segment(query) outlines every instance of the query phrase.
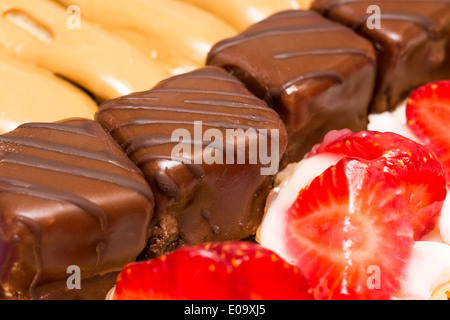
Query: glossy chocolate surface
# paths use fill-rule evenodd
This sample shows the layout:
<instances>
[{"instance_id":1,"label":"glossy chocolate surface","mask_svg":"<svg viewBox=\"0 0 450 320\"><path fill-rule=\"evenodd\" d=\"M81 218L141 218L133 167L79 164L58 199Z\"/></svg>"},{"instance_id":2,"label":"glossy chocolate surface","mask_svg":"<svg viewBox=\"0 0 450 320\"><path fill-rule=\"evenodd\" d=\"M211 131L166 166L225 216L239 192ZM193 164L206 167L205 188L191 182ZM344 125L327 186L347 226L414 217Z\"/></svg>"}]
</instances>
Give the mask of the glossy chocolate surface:
<instances>
[{"instance_id":1,"label":"glossy chocolate surface","mask_svg":"<svg viewBox=\"0 0 450 320\"><path fill-rule=\"evenodd\" d=\"M148 235L148 227L153 213L154 201L152 191L138 168L131 162L117 144L97 122L92 120L75 119L57 123L27 123L0 138L0 298L7 299L104 299L106 293L114 283L116 274L127 263L135 261L145 246ZM70 266L78 266L80 271L81 289L68 289L67 281L71 274L67 272Z\"/></svg>"},{"instance_id":2,"label":"glossy chocolate surface","mask_svg":"<svg viewBox=\"0 0 450 320\"><path fill-rule=\"evenodd\" d=\"M316 0L312 8L333 20L344 24L354 29L364 37L371 40L377 50L378 62L378 76L376 90L372 108L372 112L380 112L393 109L406 98L412 89L429 82L450 78L450 0ZM380 15L378 27L374 27L374 11L368 11L369 6L378 6Z\"/></svg>"},{"instance_id":3,"label":"glossy chocolate surface","mask_svg":"<svg viewBox=\"0 0 450 320\"><path fill-rule=\"evenodd\" d=\"M272 186L273 176L260 174L262 167L267 167L260 161L250 163L249 140L246 141L246 156L244 162L238 165L237 152L227 159L231 154L224 152L220 155L223 161L206 162L204 155L211 141L222 135L223 139L216 150L217 154L226 150L225 139L228 130L236 130L261 132L266 131L268 149L275 139L272 130L280 135L275 150L282 156L287 143L286 130L279 116L262 101L253 95L236 79L219 67L205 67L194 71L167 79L148 91L134 94L105 102L99 109L97 119L121 145L131 158L143 171L154 192L156 205L148 247L142 258L150 258L172 250L182 244L195 244L207 241L239 240L253 235L262 219L266 197ZM179 129L193 139L185 142L185 149L174 154L174 150L181 140L172 136ZM207 132L216 132L216 138L205 138ZM228 145L237 148L238 140L234 140Z\"/></svg>"},{"instance_id":4,"label":"glossy chocolate surface","mask_svg":"<svg viewBox=\"0 0 450 320\"><path fill-rule=\"evenodd\" d=\"M313 11L286 11L274 15L252 26L238 36L220 42L213 47L207 59L208 65L216 65L226 69L246 84L250 91L264 100L278 112L286 125L289 135L289 142L283 162L283 167L289 163L299 161L312 146L321 141L327 132L334 129L348 128L355 131L366 129L368 108L372 96L375 78L375 53L371 43L354 33L351 29L330 21Z\"/></svg>"}]
</instances>

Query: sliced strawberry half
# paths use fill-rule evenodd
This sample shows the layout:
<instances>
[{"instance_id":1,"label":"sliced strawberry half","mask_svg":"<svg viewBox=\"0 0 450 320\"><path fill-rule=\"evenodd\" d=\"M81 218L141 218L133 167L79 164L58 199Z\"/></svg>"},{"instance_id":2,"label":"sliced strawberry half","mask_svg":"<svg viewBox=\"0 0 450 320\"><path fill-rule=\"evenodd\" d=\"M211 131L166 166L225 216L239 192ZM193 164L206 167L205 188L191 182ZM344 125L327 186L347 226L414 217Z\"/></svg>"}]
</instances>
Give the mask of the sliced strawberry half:
<instances>
[{"instance_id":1,"label":"sliced strawberry half","mask_svg":"<svg viewBox=\"0 0 450 320\"><path fill-rule=\"evenodd\" d=\"M200 247L185 247L174 252L149 261L133 263L126 266L118 276L113 296L113 300L222 300L249 299L249 295L244 290L242 280L233 270L233 266L222 258L218 254Z\"/></svg>"},{"instance_id":2,"label":"sliced strawberry half","mask_svg":"<svg viewBox=\"0 0 450 320\"><path fill-rule=\"evenodd\" d=\"M312 287L316 299L389 299L401 286L400 280L411 254L413 243L413 232L407 206L402 196L397 193L397 186L388 180L381 167L376 163L346 157L312 181L308 187L301 190L295 202L288 212L287 231L287 250Z\"/></svg>"},{"instance_id":3,"label":"sliced strawberry half","mask_svg":"<svg viewBox=\"0 0 450 320\"><path fill-rule=\"evenodd\" d=\"M218 242L180 248L174 252L149 261L133 263L126 266L118 277L113 297L116 300L257 300L309 300L313 297L306 280L296 267L288 264L273 252L257 244L248 242Z\"/></svg>"},{"instance_id":4,"label":"sliced strawberry half","mask_svg":"<svg viewBox=\"0 0 450 320\"><path fill-rule=\"evenodd\" d=\"M415 240L420 240L434 228L436 224L446 197L446 180L444 170L440 162L433 154L430 149L402 136L392 133L383 133L372 131L363 131L355 133L347 131L333 133L334 139L325 139L321 145L316 146L308 156L310 157L325 152L341 154L345 157L353 157L366 160L376 161L383 170L392 183L398 185L396 192L401 192L409 204L409 210L415 234Z\"/></svg>"},{"instance_id":5,"label":"sliced strawberry half","mask_svg":"<svg viewBox=\"0 0 450 320\"><path fill-rule=\"evenodd\" d=\"M204 247L217 253L222 257L231 263L235 271L243 279L245 287L252 300L313 300L312 292L305 278L298 268L289 264L278 255L272 251L257 244L245 242L225 242L223 243L209 243L204 245Z\"/></svg>"},{"instance_id":6,"label":"sliced strawberry half","mask_svg":"<svg viewBox=\"0 0 450 320\"><path fill-rule=\"evenodd\" d=\"M450 80L430 83L418 88L412 92L408 101L406 109L407 124L410 128L423 142L427 146L434 152L441 161L446 171L447 180L450 185Z\"/></svg>"}]
</instances>

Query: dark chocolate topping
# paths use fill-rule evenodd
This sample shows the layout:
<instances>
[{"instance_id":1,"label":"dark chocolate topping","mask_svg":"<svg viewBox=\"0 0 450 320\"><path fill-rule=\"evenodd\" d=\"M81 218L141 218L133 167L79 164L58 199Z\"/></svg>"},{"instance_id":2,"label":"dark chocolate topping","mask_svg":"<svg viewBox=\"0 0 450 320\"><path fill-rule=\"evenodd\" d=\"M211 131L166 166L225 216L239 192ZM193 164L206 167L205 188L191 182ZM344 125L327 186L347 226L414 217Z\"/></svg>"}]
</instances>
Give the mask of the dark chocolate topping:
<instances>
[{"instance_id":1,"label":"dark chocolate topping","mask_svg":"<svg viewBox=\"0 0 450 320\"><path fill-rule=\"evenodd\" d=\"M343 27L337 24L324 23L324 24L305 25L299 26L283 27L270 29L254 32L249 33L229 39L222 41L211 49L209 56L212 57L221 51L234 46L240 45L247 42L256 40L268 37L278 37L283 36L296 35L308 33L331 32L337 31L338 32L344 29Z\"/></svg>"},{"instance_id":2,"label":"dark chocolate topping","mask_svg":"<svg viewBox=\"0 0 450 320\"><path fill-rule=\"evenodd\" d=\"M281 60L290 59L289 63L293 65L297 63L305 64L305 58L313 62L315 57L325 55L330 57L341 55L345 56L350 55L360 56L375 64L375 57L370 47L353 42L344 42L338 47L333 46L329 47L323 46L319 47L312 43L308 37L309 45L302 44L308 40L302 38L302 34L312 33L320 43L328 43L323 39L340 37L341 33L348 34L349 30L342 25L325 20L321 20L314 12L296 11L285 11L277 14L255 25L236 37L221 41L212 48L208 56L208 62L213 63L217 54L233 47L239 47L234 51L239 50L244 54L243 50L250 50L250 48L265 45L263 56L270 52L272 60ZM279 89L283 90L299 82L316 78L329 78L339 83L343 82L343 76L339 71L318 67L317 70L311 70L286 79L284 83L276 82L275 86L269 86L271 92L275 92ZM283 69L275 67L270 68L266 67L266 73L270 73L272 69L279 79L288 73ZM287 47L292 47L296 45L288 42L297 42L298 50L280 51ZM346 43L353 46L344 47ZM268 86L267 82L260 86ZM271 80L275 77L265 77ZM260 62L254 61L255 66ZM260 58L268 61L268 59Z\"/></svg>"},{"instance_id":3,"label":"dark chocolate topping","mask_svg":"<svg viewBox=\"0 0 450 320\"><path fill-rule=\"evenodd\" d=\"M0 220L2 224L0 234L0 247L6 251L0 255L0 298L38 299L71 297L74 293L67 289L65 281L69 276L66 271L70 265L80 266L83 280L120 270L127 263L135 261L143 249L148 237L148 228L153 211L153 193L139 170L127 157L116 143L96 121L80 119L51 124L37 123L25 124L13 131L0 137ZM83 288L83 298L104 299L88 292L106 292L109 288Z\"/></svg>"},{"instance_id":4,"label":"dark chocolate topping","mask_svg":"<svg viewBox=\"0 0 450 320\"><path fill-rule=\"evenodd\" d=\"M270 123L279 126L280 121L276 112L269 108L258 99L249 93L242 90L237 92L222 90L215 90L180 87L163 87L167 80L148 92L120 98L103 104L97 113L100 119L105 112L120 111L127 114L127 120L108 126L108 130L113 134L118 130L128 129L135 127L153 128L159 125L168 125L175 128L193 128L194 121L202 121L203 128L239 129L259 128L261 123ZM167 154L161 156L169 156L172 148L175 143L171 137L172 130L167 134L162 134L162 131L156 130L155 133L134 136L120 143L130 156L146 147L154 147L168 144L172 146L167 149ZM172 81L200 80L217 82L216 87L220 89L220 82L243 86L236 79L222 72L210 72L206 67L204 75L200 71L173 77ZM154 102L161 101L167 102L173 99L171 93L182 94L176 103L170 103L164 105ZM192 142L204 147L210 143L202 141ZM160 116L155 116L158 110Z\"/></svg>"},{"instance_id":5,"label":"dark chocolate topping","mask_svg":"<svg viewBox=\"0 0 450 320\"><path fill-rule=\"evenodd\" d=\"M411 90L425 83L446 79L450 77L450 13L450 0L444 0L334 0L316 0L311 7L332 20L351 27L363 36L372 41L378 52L378 77L372 109L373 112L380 112L393 109L407 97ZM378 6L380 27L369 27L368 20L372 15L366 12L369 6Z\"/></svg>"},{"instance_id":6,"label":"dark chocolate topping","mask_svg":"<svg viewBox=\"0 0 450 320\"><path fill-rule=\"evenodd\" d=\"M196 158L196 151L204 152L211 143L203 135L210 129L218 130L225 139L228 130L253 130L260 133L270 142L272 138L272 130L278 130L279 138L278 152L283 153L286 145L286 130L277 113L252 94L235 78L222 69L214 67L205 67L189 73L166 79L149 91L134 94L106 102L100 106L97 116L98 121L113 135L130 157L143 171L155 194L156 204L151 237L147 252L143 257L148 258L168 251L181 244L192 244L210 240L240 240L253 234L261 220L266 196L271 186L272 177L261 175L262 163L237 165L235 154L233 163L220 163L208 164ZM173 148L183 141L172 138L174 131L181 129L192 137L184 146L194 152L172 155ZM227 142L223 141L216 145L215 151L223 155L227 149Z\"/></svg>"}]
</instances>

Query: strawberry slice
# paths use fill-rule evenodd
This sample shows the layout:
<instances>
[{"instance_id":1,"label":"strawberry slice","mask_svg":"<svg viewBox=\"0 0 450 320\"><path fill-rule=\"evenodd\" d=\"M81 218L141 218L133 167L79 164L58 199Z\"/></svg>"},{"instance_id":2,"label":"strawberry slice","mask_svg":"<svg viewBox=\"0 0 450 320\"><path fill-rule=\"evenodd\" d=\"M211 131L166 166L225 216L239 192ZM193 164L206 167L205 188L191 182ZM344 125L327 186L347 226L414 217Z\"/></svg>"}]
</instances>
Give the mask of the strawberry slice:
<instances>
[{"instance_id":1,"label":"strawberry slice","mask_svg":"<svg viewBox=\"0 0 450 320\"><path fill-rule=\"evenodd\" d=\"M401 192L408 202L416 240L420 240L435 227L446 196L446 180L444 170L440 162L428 148L402 136L392 133L383 133L372 131L363 131L356 133L345 131L331 133L335 139L326 138L322 144L314 147L308 157L327 152L340 154L344 157L351 157L378 162L392 181L398 185L397 192Z\"/></svg>"},{"instance_id":2,"label":"strawberry slice","mask_svg":"<svg viewBox=\"0 0 450 320\"><path fill-rule=\"evenodd\" d=\"M257 244L244 242L230 242L218 243L209 243L203 246L217 253L232 264L236 272L240 275L243 280L252 300L313 300L312 293L304 277L300 272L298 268L289 264L278 255L272 251Z\"/></svg>"},{"instance_id":3,"label":"strawberry slice","mask_svg":"<svg viewBox=\"0 0 450 320\"><path fill-rule=\"evenodd\" d=\"M434 152L441 161L445 169L448 183L450 184L450 80L445 81L433 82L418 88L412 92L408 101L406 108L407 125L423 142L427 146Z\"/></svg>"},{"instance_id":4,"label":"strawberry slice","mask_svg":"<svg viewBox=\"0 0 450 320\"><path fill-rule=\"evenodd\" d=\"M212 300L249 299L249 295L244 291L242 281L238 275L233 272L232 265L228 263L216 253L199 247L194 248L186 247L152 260L128 264L118 276L112 299L117 300Z\"/></svg>"},{"instance_id":5,"label":"strawberry slice","mask_svg":"<svg viewBox=\"0 0 450 320\"><path fill-rule=\"evenodd\" d=\"M133 263L126 266L118 277L113 297L116 300L179 300L183 299L196 300L254 300L258 299L271 300L297 300L314 299L304 277L296 267L288 264L273 252L254 243L244 242L225 242L223 243L207 243L195 246L182 247L174 252L149 261Z\"/></svg>"},{"instance_id":6,"label":"strawberry slice","mask_svg":"<svg viewBox=\"0 0 450 320\"><path fill-rule=\"evenodd\" d=\"M306 277L313 290L316 299L390 299L395 292L400 289L400 281L412 251L413 241L413 232L407 206L402 195L397 193L397 186L387 176L378 163L346 157L312 181L309 186L301 190L295 202L288 212L286 236L287 252Z\"/></svg>"}]
</instances>

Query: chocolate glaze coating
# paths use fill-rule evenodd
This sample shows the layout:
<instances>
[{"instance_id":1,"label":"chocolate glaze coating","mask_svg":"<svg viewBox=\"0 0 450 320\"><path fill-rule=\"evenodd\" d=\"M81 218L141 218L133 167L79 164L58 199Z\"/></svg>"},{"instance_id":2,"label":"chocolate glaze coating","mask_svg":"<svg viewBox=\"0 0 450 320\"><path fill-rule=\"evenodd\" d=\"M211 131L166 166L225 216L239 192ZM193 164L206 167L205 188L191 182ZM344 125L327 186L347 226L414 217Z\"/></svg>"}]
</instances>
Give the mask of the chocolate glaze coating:
<instances>
[{"instance_id":1,"label":"chocolate glaze coating","mask_svg":"<svg viewBox=\"0 0 450 320\"><path fill-rule=\"evenodd\" d=\"M170 251L181 245L213 241L239 240L254 234L262 218L266 197L272 187L273 175L261 175L262 161L250 164L248 152L244 164L237 164L236 154L231 158L234 164L226 160L227 152L221 153L222 165L219 160L208 164L203 156L199 159L195 151L205 152L210 142L201 137L195 142L196 135L194 122L202 121L202 128L198 130L202 136L211 129L225 138L227 130L268 130L268 146L274 141L270 130L276 130L279 135L279 142L276 148L281 157L287 145L287 132L279 116L262 101L253 95L236 79L219 67L205 67L194 71L164 80L151 90L118 98L102 104L96 118L122 146L129 156L143 171L154 192L156 205L147 251L140 258L148 259ZM180 142L171 135L177 130L182 130L193 139L185 144L186 149L173 155L173 150ZM218 153L227 147L220 142ZM230 145L236 146L237 142L233 141ZM247 140L246 151L249 145Z\"/></svg>"},{"instance_id":2,"label":"chocolate glaze coating","mask_svg":"<svg viewBox=\"0 0 450 320\"><path fill-rule=\"evenodd\" d=\"M371 43L354 33L351 29L330 21L313 11L286 11L274 15L252 26L236 37L224 40L215 45L208 55L207 64L223 67L245 83L254 94L263 99L278 112L286 125L289 135L289 143L282 163L283 167L289 163L299 161L312 146L321 141L327 132L334 129L348 128L355 131L366 129L368 108L372 96L375 78L375 53Z\"/></svg>"},{"instance_id":3,"label":"chocolate glaze coating","mask_svg":"<svg viewBox=\"0 0 450 320\"><path fill-rule=\"evenodd\" d=\"M107 292L114 284L116 274L129 262L135 261L144 248L148 237L148 227L153 213L154 201L151 189L139 170L127 157L118 145L95 120L72 119L59 123L35 123L25 124L0 138L0 299L104 299ZM71 275L68 271L68 266L79 266L81 273L81 289L69 289L66 282Z\"/></svg>"},{"instance_id":4,"label":"chocolate glaze coating","mask_svg":"<svg viewBox=\"0 0 450 320\"><path fill-rule=\"evenodd\" d=\"M372 108L372 112L381 112L394 109L402 100L406 98L412 89L429 82L450 78L450 0L317 0L312 4L312 9L319 11L325 16L353 28L360 34L373 42L374 46L377 50L378 62L378 72L376 90ZM372 18L366 23L372 13L366 13L370 5L377 5L380 9L380 28L371 27Z\"/></svg>"}]
</instances>

